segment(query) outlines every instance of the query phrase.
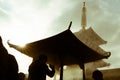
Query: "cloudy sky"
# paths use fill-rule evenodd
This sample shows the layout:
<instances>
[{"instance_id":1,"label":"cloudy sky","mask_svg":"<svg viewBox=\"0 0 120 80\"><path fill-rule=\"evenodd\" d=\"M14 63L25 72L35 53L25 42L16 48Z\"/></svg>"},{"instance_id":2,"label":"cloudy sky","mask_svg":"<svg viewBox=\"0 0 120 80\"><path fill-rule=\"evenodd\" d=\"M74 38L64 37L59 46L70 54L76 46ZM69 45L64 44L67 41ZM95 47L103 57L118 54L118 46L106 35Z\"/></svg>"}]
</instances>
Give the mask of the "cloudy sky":
<instances>
[{"instance_id":1,"label":"cloudy sky","mask_svg":"<svg viewBox=\"0 0 120 80\"><path fill-rule=\"evenodd\" d=\"M9 47L6 42L9 40L13 43L18 44L23 44L29 42L38 40L54 35L63 31L67 29L70 21L74 22L73 23L71 29L72 32L76 32L80 30L81 28L81 12L82 6L84 1L86 1L87 15L87 27L92 27L95 32L108 42L108 43L102 46L104 50L109 51L112 53L110 58L106 62L110 62L111 66L109 67L114 68L114 67L119 68L120 66L120 62L119 64L120 56L119 52L120 48L120 37L119 39L120 33L120 19L119 14L120 16L120 11L119 6L120 0L0 0L0 34L3 38L5 47L8 49L9 53L14 54L19 64L20 70L20 71L27 72L27 69L32 60L31 58L24 55L20 53L13 49L9 48Z\"/></svg>"}]
</instances>

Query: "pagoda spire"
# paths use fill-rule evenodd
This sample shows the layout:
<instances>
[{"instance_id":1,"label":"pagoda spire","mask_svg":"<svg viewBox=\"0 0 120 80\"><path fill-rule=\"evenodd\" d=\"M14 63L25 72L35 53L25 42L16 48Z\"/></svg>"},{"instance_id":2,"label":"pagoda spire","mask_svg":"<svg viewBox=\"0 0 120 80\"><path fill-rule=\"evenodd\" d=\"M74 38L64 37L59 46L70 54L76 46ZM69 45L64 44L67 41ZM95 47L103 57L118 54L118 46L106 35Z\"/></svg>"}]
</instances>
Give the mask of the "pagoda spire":
<instances>
[{"instance_id":1,"label":"pagoda spire","mask_svg":"<svg viewBox=\"0 0 120 80\"><path fill-rule=\"evenodd\" d=\"M85 30L86 24L87 26L86 21L87 23L86 18L86 11L85 2L83 2L82 15L81 22L82 30Z\"/></svg>"}]
</instances>

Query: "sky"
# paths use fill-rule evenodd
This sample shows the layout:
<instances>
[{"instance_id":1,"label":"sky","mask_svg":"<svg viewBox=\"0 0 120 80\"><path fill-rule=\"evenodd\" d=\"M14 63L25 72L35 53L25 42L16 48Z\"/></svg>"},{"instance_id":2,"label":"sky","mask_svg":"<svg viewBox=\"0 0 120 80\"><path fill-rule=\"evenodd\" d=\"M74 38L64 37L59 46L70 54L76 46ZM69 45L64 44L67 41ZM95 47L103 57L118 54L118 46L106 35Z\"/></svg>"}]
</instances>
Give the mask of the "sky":
<instances>
[{"instance_id":1,"label":"sky","mask_svg":"<svg viewBox=\"0 0 120 80\"><path fill-rule=\"evenodd\" d=\"M0 35L2 36L3 42L9 53L14 55L16 58L19 65L19 68L20 72L27 72L28 67L32 60L33 59L11 48L7 45L7 40L10 40L11 43L17 44L21 45L26 43L42 39L52 36L61 32L67 29L70 22L71 20L73 23L71 27L71 30L73 33L79 31L81 28L81 12L83 4L84 1L86 2L87 14L87 27L92 27L95 32L105 40L107 41L107 44L103 45L102 46L103 49L111 52L111 56L106 60L111 64L108 68L119 68L120 66L119 59L120 61L120 56L119 52L120 46L120 37L119 39L120 33L120 27L119 21L120 23L120 16L119 18L120 11L119 6L120 0L5 0L0 0Z\"/></svg>"}]
</instances>

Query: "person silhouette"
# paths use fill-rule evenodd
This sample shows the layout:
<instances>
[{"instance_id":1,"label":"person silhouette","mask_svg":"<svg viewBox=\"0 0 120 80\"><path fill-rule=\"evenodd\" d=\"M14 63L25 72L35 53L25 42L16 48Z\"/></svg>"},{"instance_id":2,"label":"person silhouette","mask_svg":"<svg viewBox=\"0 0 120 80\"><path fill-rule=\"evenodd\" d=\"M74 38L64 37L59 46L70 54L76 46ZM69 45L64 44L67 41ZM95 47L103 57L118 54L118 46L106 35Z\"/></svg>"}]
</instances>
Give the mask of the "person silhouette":
<instances>
[{"instance_id":1,"label":"person silhouette","mask_svg":"<svg viewBox=\"0 0 120 80\"><path fill-rule=\"evenodd\" d=\"M0 35L0 80L7 80L7 77L6 77L8 70L8 54L7 50L4 46L2 41L2 37Z\"/></svg>"},{"instance_id":2,"label":"person silhouette","mask_svg":"<svg viewBox=\"0 0 120 80\"><path fill-rule=\"evenodd\" d=\"M1 36L0 37L0 80L18 80L17 75L18 69L18 65L16 60L14 56L8 53L7 49L4 47Z\"/></svg>"},{"instance_id":3,"label":"person silhouette","mask_svg":"<svg viewBox=\"0 0 120 80\"><path fill-rule=\"evenodd\" d=\"M40 55L38 60L32 62L30 66L29 67L29 71L28 69L29 75L28 80L46 80L46 75L50 76L48 77L53 77L55 73L55 70L53 65L49 64L49 66L48 67L46 63L47 61L47 56L45 55ZM49 68L50 66L51 70Z\"/></svg>"},{"instance_id":4,"label":"person silhouette","mask_svg":"<svg viewBox=\"0 0 120 80\"><path fill-rule=\"evenodd\" d=\"M92 78L95 80L103 80L103 75L101 71L97 70L95 70L92 75Z\"/></svg>"},{"instance_id":5,"label":"person silhouette","mask_svg":"<svg viewBox=\"0 0 120 80\"><path fill-rule=\"evenodd\" d=\"M20 72L19 75L19 79L17 80L25 80L26 77L24 73L22 72Z\"/></svg>"},{"instance_id":6,"label":"person silhouette","mask_svg":"<svg viewBox=\"0 0 120 80\"><path fill-rule=\"evenodd\" d=\"M18 64L15 57L11 54L8 54L8 80L18 80L19 76L18 73Z\"/></svg>"}]
</instances>

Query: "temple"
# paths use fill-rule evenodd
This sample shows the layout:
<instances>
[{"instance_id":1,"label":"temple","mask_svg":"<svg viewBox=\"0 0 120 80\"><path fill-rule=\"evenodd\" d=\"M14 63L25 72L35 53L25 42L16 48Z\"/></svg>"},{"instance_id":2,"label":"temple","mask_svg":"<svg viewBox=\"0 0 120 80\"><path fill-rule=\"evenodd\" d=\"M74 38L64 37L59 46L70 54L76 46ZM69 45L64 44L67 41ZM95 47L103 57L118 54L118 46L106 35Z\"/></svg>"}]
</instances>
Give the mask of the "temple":
<instances>
[{"instance_id":1,"label":"temple","mask_svg":"<svg viewBox=\"0 0 120 80\"><path fill-rule=\"evenodd\" d=\"M90 48L94 50L100 54L108 55L108 52L107 52L100 47L100 45L106 44L108 42L106 41L99 36L92 28L93 27L86 28L87 26L86 12L86 8L85 3L84 1L83 5L81 19L81 23L82 29L80 29L80 31L74 33L77 38L86 45ZM90 74L96 69L101 67L105 67L110 65L110 64L101 59L101 60L94 61L86 64L85 66L86 70L86 78L90 78ZM89 77L87 77L88 74ZM92 65L92 69L91 67Z\"/></svg>"},{"instance_id":2,"label":"temple","mask_svg":"<svg viewBox=\"0 0 120 80\"><path fill-rule=\"evenodd\" d=\"M100 47L99 46L107 43L108 42L104 40L91 28L93 27L90 27L86 29L87 22L86 24L87 20L86 22L86 11L85 2L83 3L82 14L81 23L82 29L79 31L74 33L77 38L89 47L101 54L107 54L107 52Z\"/></svg>"},{"instance_id":3,"label":"temple","mask_svg":"<svg viewBox=\"0 0 120 80\"><path fill-rule=\"evenodd\" d=\"M27 43L25 47L20 47L19 45L11 44L8 40L8 45L13 48L21 52L22 53L27 55L33 58L33 61L37 59L40 56L38 55L44 54L48 56L48 63L50 64L54 64L57 70L58 69L60 68L60 80L63 80L63 66L66 65L72 65L76 64L80 66L80 67L83 71L83 80L85 80L85 68L87 67L83 65L89 62L93 62L99 60L105 59L109 57L110 55L110 53L106 51L99 47L101 45L107 43L107 41L103 40L91 27L87 29L86 28L87 23L86 18L86 10L85 3L84 1L82 12L82 18L81 23L82 29L80 31L73 34L70 30L70 27L72 23L70 23L69 29L62 32L56 35L40 40L28 43ZM103 62L100 66L104 64L105 66L108 64L103 61L101 62Z\"/></svg>"}]
</instances>

